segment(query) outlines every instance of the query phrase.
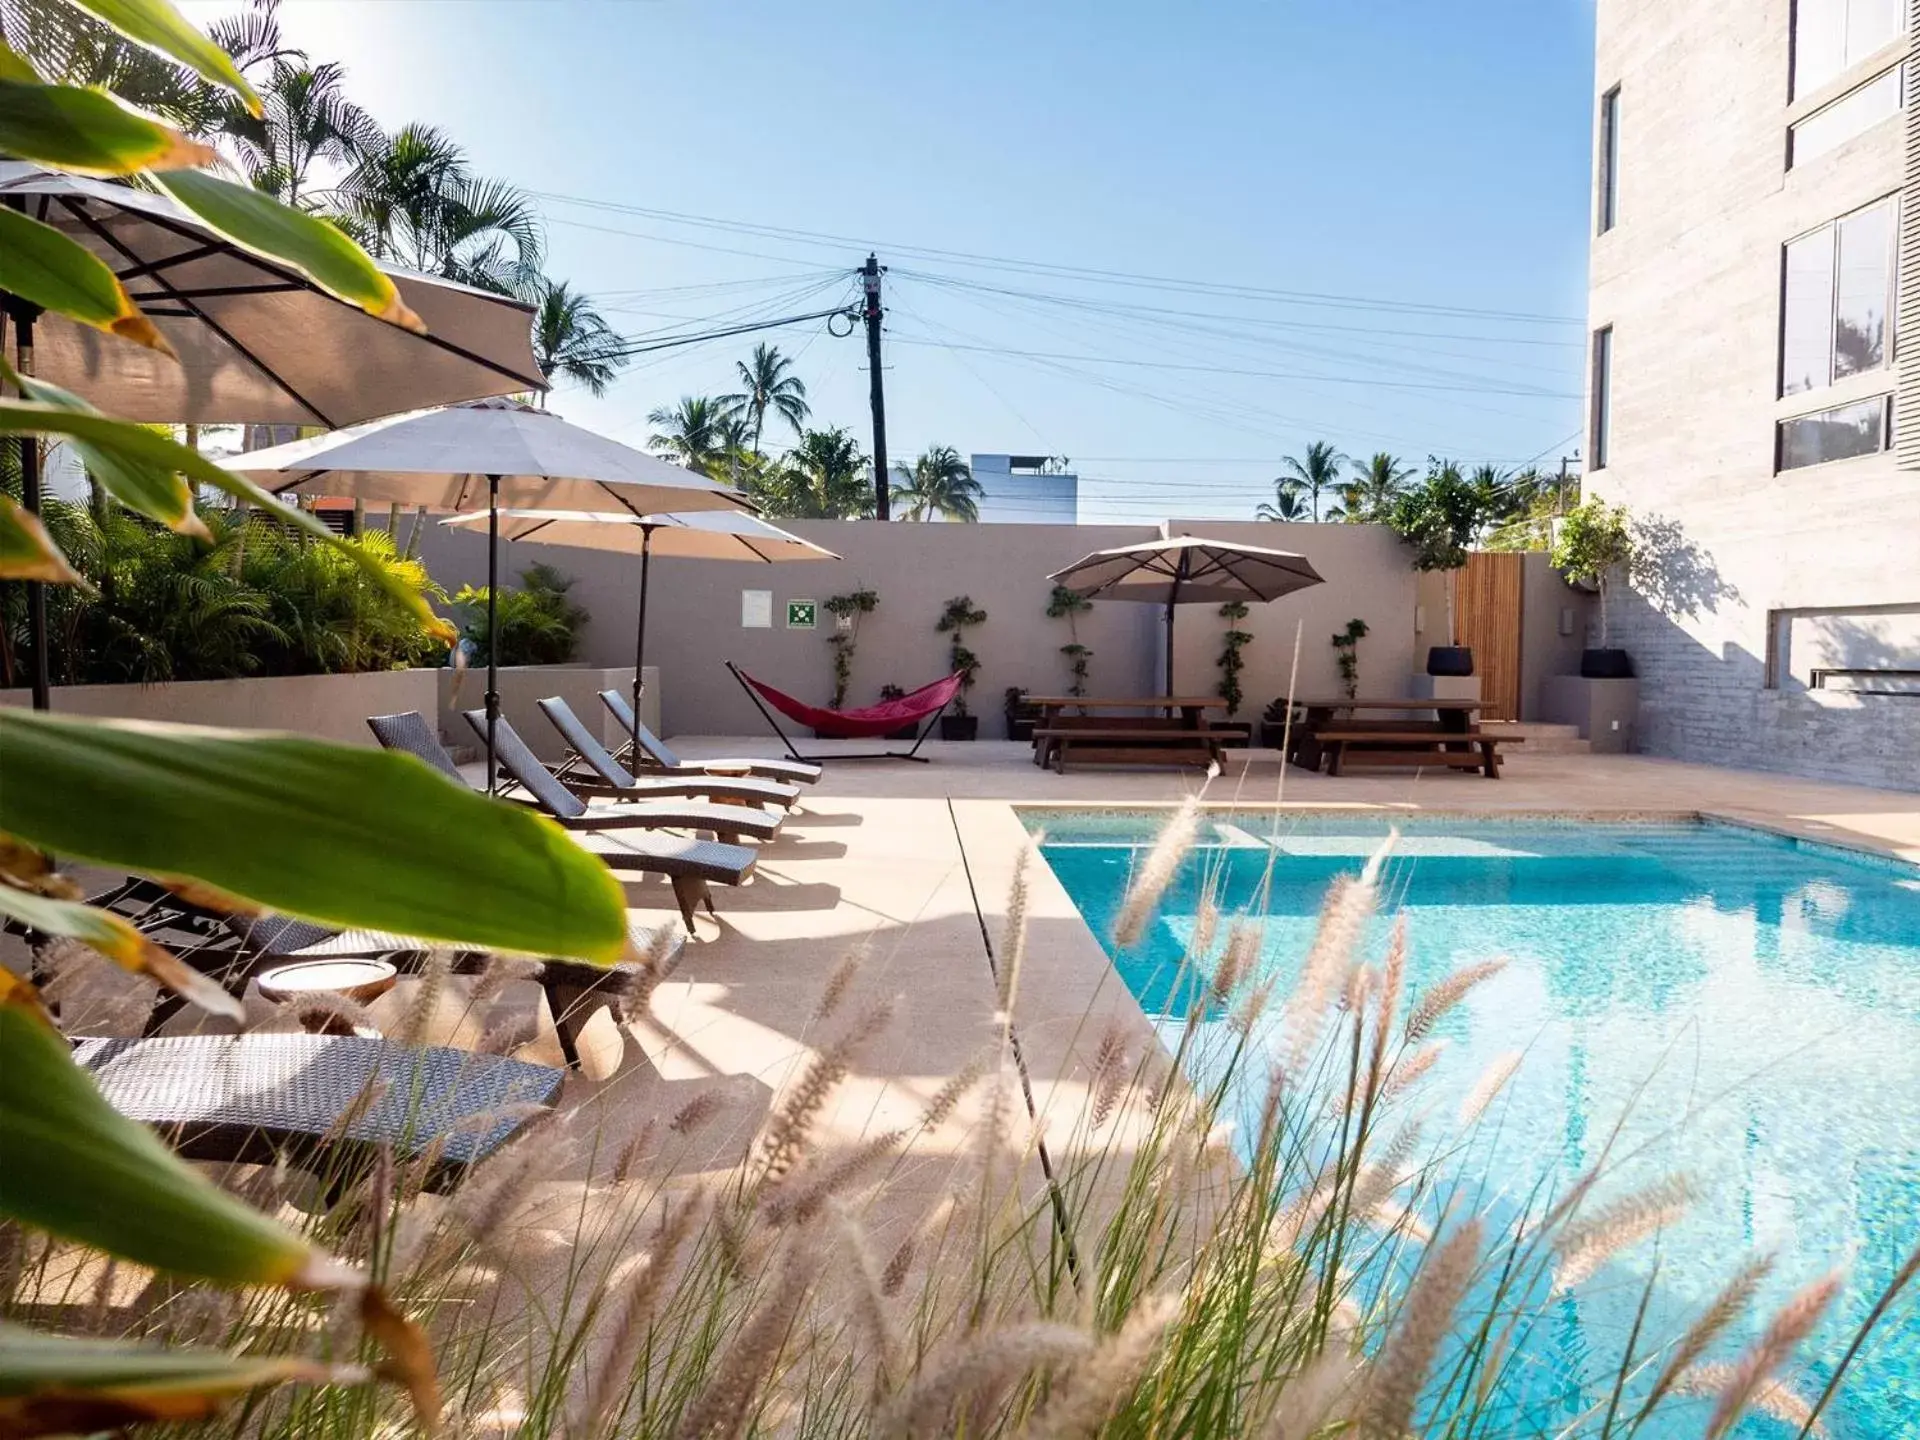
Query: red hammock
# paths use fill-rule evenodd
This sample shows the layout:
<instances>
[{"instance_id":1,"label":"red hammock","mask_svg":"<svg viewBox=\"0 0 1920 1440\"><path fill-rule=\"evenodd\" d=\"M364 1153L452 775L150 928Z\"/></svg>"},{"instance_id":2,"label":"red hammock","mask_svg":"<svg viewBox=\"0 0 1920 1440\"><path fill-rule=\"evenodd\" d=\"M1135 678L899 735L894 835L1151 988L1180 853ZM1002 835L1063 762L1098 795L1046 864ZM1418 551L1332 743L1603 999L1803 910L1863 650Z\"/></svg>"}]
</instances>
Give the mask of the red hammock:
<instances>
[{"instance_id":1,"label":"red hammock","mask_svg":"<svg viewBox=\"0 0 1920 1440\"><path fill-rule=\"evenodd\" d=\"M811 706L735 668L742 680L783 715L827 738L866 738L882 736L915 724L945 708L959 693L964 676L961 671L897 698L875 705L845 710Z\"/></svg>"}]
</instances>

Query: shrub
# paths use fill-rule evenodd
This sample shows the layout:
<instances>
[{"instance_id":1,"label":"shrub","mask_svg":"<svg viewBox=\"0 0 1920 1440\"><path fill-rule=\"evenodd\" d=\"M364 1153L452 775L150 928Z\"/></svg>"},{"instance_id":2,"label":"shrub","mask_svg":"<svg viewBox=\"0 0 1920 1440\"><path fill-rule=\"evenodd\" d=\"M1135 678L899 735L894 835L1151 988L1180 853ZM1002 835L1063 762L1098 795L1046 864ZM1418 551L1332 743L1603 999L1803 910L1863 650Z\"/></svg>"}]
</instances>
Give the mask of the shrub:
<instances>
[{"instance_id":1,"label":"shrub","mask_svg":"<svg viewBox=\"0 0 1920 1440\"><path fill-rule=\"evenodd\" d=\"M1607 648L1609 633L1609 592L1618 574L1632 563L1637 548L1625 506L1612 506L1595 497L1569 511L1561 521L1558 534L1549 561L1571 582L1591 584L1597 588L1600 602L1600 648Z\"/></svg>"},{"instance_id":2,"label":"shrub","mask_svg":"<svg viewBox=\"0 0 1920 1440\"><path fill-rule=\"evenodd\" d=\"M976 677L982 662L964 643L965 630L985 623L988 617L985 611L976 607L969 596L956 596L948 601L936 626L937 632L950 635L949 654L950 671L962 675L960 692L953 705L953 713L958 716L969 715L967 694L976 682Z\"/></svg>"},{"instance_id":3,"label":"shrub","mask_svg":"<svg viewBox=\"0 0 1920 1440\"><path fill-rule=\"evenodd\" d=\"M574 579L545 564L533 564L522 572L523 589L502 591L497 605L500 640L498 662L500 666L562 664L573 660L578 650L579 632L590 616L586 610L568 597ZM486 587L465 586L454 597L454 603L464 609L462 636L469 646L474 664L487 664L490 647Z\"/></svg>"},{"instance_id":4,"label":"shrub","mask_svg":"<svg viewBox=\"0 0 1920 1440\"><path fill-rule=\"evenodd\" d=\"M828 637L832 653L833 691L830 708L839 709L844 706L851 679L853 661L857 648L861 618L877 609L878 598L875 591L864 587L853 592L830 597L822 607L837 620L834 632ZM847 629L841 629L838 623L843 619L848 621Z\"/></svg>"}]
</instances>

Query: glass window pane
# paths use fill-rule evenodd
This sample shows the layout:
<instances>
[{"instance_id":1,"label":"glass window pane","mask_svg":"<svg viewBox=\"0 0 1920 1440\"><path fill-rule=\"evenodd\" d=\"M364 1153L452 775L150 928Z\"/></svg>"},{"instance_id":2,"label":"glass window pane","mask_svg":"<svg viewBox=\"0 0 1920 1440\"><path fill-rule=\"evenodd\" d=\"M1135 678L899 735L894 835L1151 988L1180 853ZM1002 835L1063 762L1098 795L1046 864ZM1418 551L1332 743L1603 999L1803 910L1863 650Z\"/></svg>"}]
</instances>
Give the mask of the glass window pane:
<instances>
[{"instance_id":1,"label":"glass window pane","mask_svg":"<svg viewBox=\"0 0 1920 1440\"><path fill-rule=\"evenodd\" d=\"M1831 349L1833 334L1833 279L1834 229L1830 226L1786 246L1782 342L1781 394L1789 395L1831 384Z\"/></svg>"},{"instance_id":2,"label":"glass window pane","mask_svg":"<svg viewBox=\"0 0 1920 1440\"><path fill-rule=\"evenodd\" d=\"M1792 89L1795 97L1805 94L1842 69L1846 65L1847 0L1795 0L1793 26L1793 68Z\"/></svg>"},{"instance_id":3,"label":"glass window pane","mask_svg":"<svg viewBox=\"0 0 1920 1440\"><path fill-rule=\"evenodd\" d=\"M1784 421L1780 425L1780 470L1787 470L1879 452L1886 447L1885 423L1887 404L1885 396Z\"/></svg>"},{"instance_id":4,"label":"glass window pane","mask_svg":"<svg viewBox=\"0 0 1920 1440\"><path fill-rule=\"evenodd\" d=\"M1893 204L1884 202L1840 221L1834 341L1834 375L1835 379L1883 366L1887 356L1887 322L1891 287Z\"/></svg>"},{"instance_id":5,"label":"glass window pane","mask_svg":"<svg viewBox=\"0 0 1920 1440\"><path fill-rule=\"evenodd\" d=\"M1847 0L1845 64L1857 63L1896 39L1904 30L1905 0Z\"/></svg>"},{"instance_id":6,"label":"glass window pane","mask_svg":"<svg viewBox=\"0 0 1920 1440\"><path fill-rule=\"evenodd\" d=\"M1618 169L1618 128L1620 92L1617 86L1603 97L1601 115L1599 209L1599 230L1604 233L1615 225Z\"/></svg>"},{"instance_id":7,"label":"glass window pane","mask_svg":"<svg viewBox=\"0 0 1920 1440\"><path fill-rule=\"evenodd\" d=\"M1874 125L1898 113L1902 107L1903 67L1895 67L1813 114L1791 128L1790 166L1801 165L1859 135Z\"/></svg>"},{"instance_id":8,"label":"glass window pane","mask_svg":"<svg viewBox=\"0 0 1920 1440\"><path fill-rule=\"evenodd\" d=\"M1608 461L1610 418L1610 385L1612 326L1597 330L1593 336L1592 408L1589 450L1589 468L1597 470L1605 467Z\"/></svg>"}]
</instances>

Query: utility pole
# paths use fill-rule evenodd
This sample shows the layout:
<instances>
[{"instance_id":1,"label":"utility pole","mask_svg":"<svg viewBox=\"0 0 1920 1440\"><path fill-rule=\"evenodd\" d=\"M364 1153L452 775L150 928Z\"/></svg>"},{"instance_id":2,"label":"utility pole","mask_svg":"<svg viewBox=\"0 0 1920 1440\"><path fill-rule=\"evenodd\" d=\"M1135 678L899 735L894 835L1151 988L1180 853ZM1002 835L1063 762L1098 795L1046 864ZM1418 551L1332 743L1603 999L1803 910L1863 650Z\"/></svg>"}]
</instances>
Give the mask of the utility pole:
<instances>
[{"instance_id":1,"label":"utility pole","mask_svg":"<svg viewBox=\"0 0 1920 1440\"><path fill-rule=\"evenodd\" d=\"M862 270L868 357L870 374L870 398L873 431L872 450L875 491L875 519L889 521L889 476L886 441L881 342L882 311L881 300L881 277L883 272L874 253L870 253Z\"/></svg>"}]
</instances>

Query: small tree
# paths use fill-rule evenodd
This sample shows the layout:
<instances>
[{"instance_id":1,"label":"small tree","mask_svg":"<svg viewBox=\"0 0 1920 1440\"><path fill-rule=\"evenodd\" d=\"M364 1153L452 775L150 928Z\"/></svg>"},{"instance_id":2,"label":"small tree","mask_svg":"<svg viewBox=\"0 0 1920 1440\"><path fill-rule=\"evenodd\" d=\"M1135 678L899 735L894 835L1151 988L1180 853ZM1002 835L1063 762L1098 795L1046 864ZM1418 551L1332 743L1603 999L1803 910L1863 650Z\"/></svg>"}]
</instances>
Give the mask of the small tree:
<instances>
[{"instance_id":1,"label":"small tree","mask_svg":"<svg viewBox=\"0 0 1920 1440\"><path fill-rule=\"evenodd\" d=\"M1358 690L1357 642L1368 634L1369 628L1364 620L1355 618L1349 620L1344 630L1333 635L1331 642L1337 653L1337 660L1344 693L1349 700L1356 699Z\"/></svg>"},{"instance_id":2,"label":"small tree","mask_svg":"<svg viewBox=\"0 0 1920 1440\"><path fill-rule=\"evenodd\" d=\"M833 654L834 687L831 708L838 709L844 706L850 682L853 658L857 647L860 617L877 609L877 593L863 587L857 591L831 597L823 603L825 610L836 618L835 632L828 638ZM850 626L842 631L837 622L842 617L851 617Z\"/></svg>"},{"instance_id":3,"label":"small tree","mask_svg":"<svg viewBox=\"0 0 1920 1440\"><path fill-rule=\"evenodd\" d=\"M1251 633L1237 627L1237 622L1245 619L1250 612L1245 602L1231 601L1220 606L1218 614L1230 624L1223 636L1223 649L1217 660L1223 674L1216 691L1227 703L1229 716L1236 715L1244 696L1239 680L1244 664L1241 651L1254 639Z\"/></svg>"},{"instance_id":4,"label":"small tree","mask_svg":"<svg viewBox=\"0 0 1920 1440\"><path fill-rule=\"evenodd\" d=\"M1417 486L1403 493L1393 504L1387 522L1414 552L1413 567L1422 572L1439 571L1444 573L1448 645L1457 645L1455 590L1458 570L1463 568L1485 513L1485 497L1462 476L1456 463L1430 458L1427 477Z\"/></svg>"},{"instance_id":5,"label":"small tree","mask_svg":"<svg viewBox=\"0 0 1920 1440\"><path fill-rule=\"evenodd\" d=\"M1045 612L1051 618L1067 620L1071 642L1060 648L1060 652L1069 662L1070 683L1067 693L1075 697L1084 697L1087 692L1088 664L1093 652L1078 641L1076 616L1092 608L1092 601L1061 584L1055 584Z\"/></svg>"},{"instance_id":6,"label":"small tree","mask_svg":"<svg viewBox=\"0 0 1920 1440\"><path fill-rule=\"evenodd\" d=\"M1609 633L1609 592L1615 576L1632 562L1636 547L1627 509L1594 497L1571 510L1563 517L1549 561L1570 582L1596 585L1600 602L1600 648L1607 648Z\"/></svg>"},{"instance_id":7,"label":"small tree","mask_svg":"<svg viewBox=\"0 0 1920 1440\"><path fill-rule=\"evenodd\" d=\"M936 630L951 636L949 654L951 670L962 675L961 690L954 704L954 713L959 716L968 716L967 693L973 686L982 661L964 644L964 632L968 628L985 623L988 617L986 612L975 607L969 596L957 596L947 602Z\"/></svg>"}]
</instances>

